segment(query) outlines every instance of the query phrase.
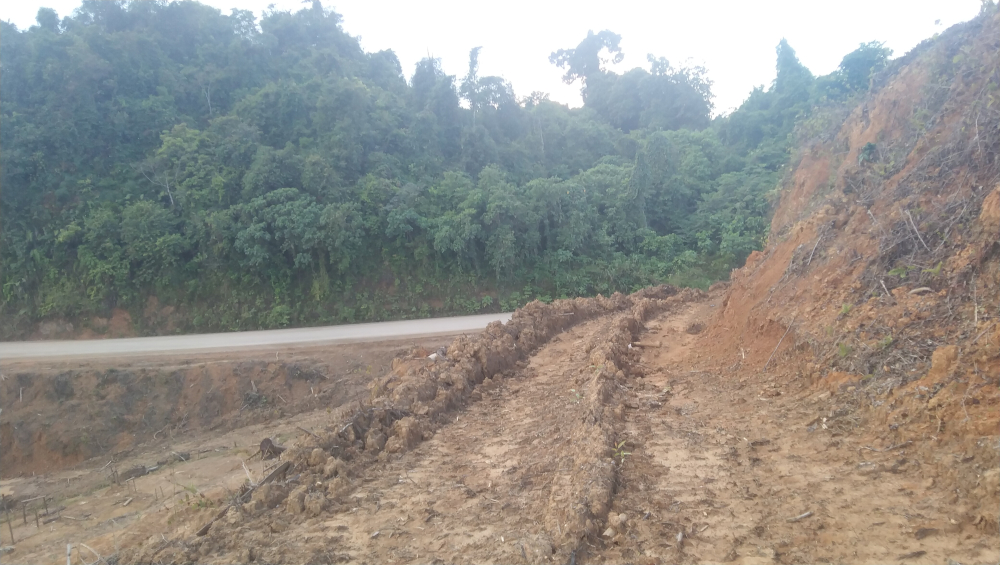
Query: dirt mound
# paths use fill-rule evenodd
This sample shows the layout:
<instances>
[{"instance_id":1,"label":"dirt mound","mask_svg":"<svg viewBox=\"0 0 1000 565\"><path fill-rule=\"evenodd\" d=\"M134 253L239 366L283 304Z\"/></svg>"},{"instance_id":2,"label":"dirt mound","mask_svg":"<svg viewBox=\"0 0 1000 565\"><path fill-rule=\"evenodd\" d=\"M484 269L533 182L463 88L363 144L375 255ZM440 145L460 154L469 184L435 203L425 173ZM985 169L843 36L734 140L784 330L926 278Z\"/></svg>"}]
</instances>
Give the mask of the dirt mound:
<instances>
[{"instance_id":1,"label":"dirt mound","mask_svg":"<svg viewBox=\"0 0 1000 565\"><path fill-rule=\"evenodd\" d=\"M310 517L332 520L359 504L373 502L378 506L401 481L389 480L385 486L362 496L357 492L382 469L400 467L405 475L415 466L410 460L426 450L409 453L426 440L437 441L436 435L460 409L465 418L476 418L474 406L489 405L485 398L513 379L524 379L527 387L555 387L563 393L564 381L538 378L525 360L548 342L572 328L588 327L571 372L575 377L574 411L552 414L552 394L522 394L518 403L524 417L520 425L558 428L548 440L560 446L540 452L536 446L523 446L522 437L512 433L507 450L529 450L517 460L535 459L533 478L541 467L554 465L553 472L545 488L548 497L534 498L516 517L519 521L527 513L557 535L491 555L497 560L512 559L531 549L552 558L568 559L586 539L596 540L607 519L615 483L615 466L609 462L615 448L615 424L622 416L620 387L630 375L631 344L649 317L704 295L698 290L679 291L663 286L634 294L529 304L505 324L494 324L481 334L457 339L437 360L404 358L395 361L392 373L372 385L372 400L344 421L315 432L284 453L296 475L268 490L283 499L275 511L266 511L270 504L252 502L236 510L231 521L224 512L202 540L196 537L153 542L138 548L133 557L138 563L165 560L194 561L249 557L240 553L250 547L254 559L269 562L298 562L333 559L324 543L273 547L261 538L261 531L301 531L315 526ZM525 474L513 468L505 478L497 477L473 491L502 488L507 480L524 488ZM467 488L486 479L466 477L462 482ZM421 478L413 484L439 480L440 469L435 476ZM352 551L345 558L355 560L361 555ZM355 550L372 551L370 542ZM192 521L184 531L197 529Z\"/></svg>"},{"instance_id":2,"label":"dirt mound","mask_svg":"<svg viewBox=\"0 0 1000 565\"><path fill-rule=\"evenodd\" d=\"M153 361L64 363L42 368L27 362L6 366L0 384L0 403L4 416L0 429L4 478L60 470L97 456L121 458L147 442L154 443L187 436L201 430L224 431L314 409L338 407L363 398L370 379L387 372L393 359L410 344L387 343L327 347L322 350L283 352L201 355L186 361Z\"/></svg>"},{"instance_id":3,"label":"dirt mound","mask_svg":"<svg viewBox=\"0 0 1000 565\"><path fill-rule=\"evenodd\" d=\"M925 465L935 465L947 478L939 488L957 488L964 511L994 527L999 501L975 496L985 469L998 466L1000 343L1000 142L1000 19L992 14L951 29L918 50L886 76L833 133L816 137L800 149L800 161L787 181L765 251L752 254L743 269L735 271L723 307L711 324L710 352L728 360L730 372L762 371L781 383L805 378L817 393L826 391L834 418L866 433L877 449L913 442ZM965 465L941 459L941 452L958 452Z\"/></svg>"}]
</instances>

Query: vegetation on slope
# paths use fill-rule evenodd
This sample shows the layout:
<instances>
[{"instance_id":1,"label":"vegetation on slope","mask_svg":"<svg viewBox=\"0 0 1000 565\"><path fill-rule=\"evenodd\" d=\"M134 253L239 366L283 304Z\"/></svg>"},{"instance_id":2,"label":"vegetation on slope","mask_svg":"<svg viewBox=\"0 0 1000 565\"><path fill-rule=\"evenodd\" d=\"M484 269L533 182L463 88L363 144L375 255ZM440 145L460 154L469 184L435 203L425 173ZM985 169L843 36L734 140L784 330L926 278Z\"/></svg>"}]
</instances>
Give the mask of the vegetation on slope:
<instances>
[{"instance_id":1,"label":"vegetation on slope","mask_svg":"<svg viewBox=\"0 0 1000 565\"><path fill-rule=\"evenodd\" d=\"M757 88L733 114L712 120L712 87L702 68L675 68L667 60L649 55L650 70L639 68L617 75L604 65L623 58L618 35L604 30L550 57L583 92L585 107L575 110L548 100L542 92L519 98L503 78L478 74L479 47L472 49L466 77L446 76L436 59L423 59L408 78L392 51L368 53L340 27L340 16L317 3L296 13L271 11L258 21L248 10L225 14L196 2L110 2L87 0L68 18L43 7L28 31L0 21L2 213L0 338L25 337L44 319L86 320L125 307L145 334L166 331L141 313L151 301L174 308L174 330L236 330L511 309L527 301L632 290L662 280L701 286L723 277L761 245L769 227L770 199L788 162L792 127L817 105L840 102L868 88L871 75L885 65L890 52L877 42L860 46L834 74L814 79L784 40L777 46L777 78L768 89Z\"/></svg>"}]
</instances>

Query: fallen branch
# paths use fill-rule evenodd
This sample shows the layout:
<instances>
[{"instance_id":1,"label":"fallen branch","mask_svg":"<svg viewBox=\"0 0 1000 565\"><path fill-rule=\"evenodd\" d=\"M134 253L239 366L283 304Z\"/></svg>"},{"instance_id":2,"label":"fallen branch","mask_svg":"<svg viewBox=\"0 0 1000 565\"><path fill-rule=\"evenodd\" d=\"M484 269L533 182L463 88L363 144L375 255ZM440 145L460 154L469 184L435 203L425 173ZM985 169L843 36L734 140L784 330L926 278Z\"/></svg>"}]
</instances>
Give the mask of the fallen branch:
<instances>
[{"instance_id":1,"label":"fallen branch","mask_svg":"<svg viewBox=\"0 0 1000 565\"><path fill-rule=\"evenodd\" d=\"M908 210L904 210L910 221L912 227L919 240L927 251L930 252L932 251L930 249L924 241L916 226L914 221Z\"/></svg>"},{"instance_id":2,"label":"fallen branch","mask_svg":"<svg viewBox=\"0 0 1000 565\"><path fill-rule=\"evenodd\" d=\"M81 518L76 518L71 516L65 515L61 515L60 518L71 519L71 520L80 521L86 521L92 515L88 514L86 514Z\"/></svg>"},{"instance_id":3,"label":"fallen branch","mask_svg":"<svg viewBox=\"0 0 1000 565\"><path fill-rule=\"evenodd\" d=\"M291 466L291 462L285 462L273 471L257 485L249 489L242 495L238 497L237 501L241 502L251 496L254 491L262 485L270 483L280 476L284 477L288 470ZM196 532L196 536L201 537L207 535L210 528L215 522L225 515L235 504L231 503L225 507L208 523Z\"/></svg>"}]
</instances>

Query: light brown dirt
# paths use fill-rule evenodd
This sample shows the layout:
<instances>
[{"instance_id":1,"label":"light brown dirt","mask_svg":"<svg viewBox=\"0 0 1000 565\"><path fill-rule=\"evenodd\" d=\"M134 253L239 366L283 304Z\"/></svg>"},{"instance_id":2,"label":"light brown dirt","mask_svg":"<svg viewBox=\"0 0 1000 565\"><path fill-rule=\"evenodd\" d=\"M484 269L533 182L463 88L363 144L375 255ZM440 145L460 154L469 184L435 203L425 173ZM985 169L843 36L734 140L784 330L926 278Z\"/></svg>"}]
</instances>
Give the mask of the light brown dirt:
<instances>
[{"instance_id":1,"label":"light brown dirt","mask_svg":"<svg viewBox=\"0 0 1000 565\"><path fill-rule=\"evenodd\" d=\"M735 563L946 563L980 563L996 561L1000 547L996 530L976 528L976 517L957 504L951 474L934 463L943 461L945 466L976 465L981 474L996 465L986 444L974 455L942 442L932 455L904 442L893 445L872 437L871 430L859 429L857 418L831 405L831 394L785 372L725 379L727 368L709 355L699 354L712 336L690 336L683 330L693 321L708 319L714 309L702 302L682 314L658 318L646 339L671 344L645 353L639 365L647 374L632 387L623 438L631 455L625 459L610 521L621 515L622 525L606 536L605 550L597 552L595 562L678 563L730 562Z\"/></svg>"},{"instance_id":2,"label":"light brown dirt","mask_svg":"<svg viewBox=\"0 0 1000 565\"><path fill-rule=\"evenodd\" d=\"M988 100L1000 85L1000 17L984 17L950 31L909 58L836 129L810 147L786 186L767 247L709 293L660 286L632 295L528 304L506 324L451 343L443 360L427 360L428 349L398 359L349 404L272 419L221 434L207 430L130 452L117 464L122 468L186 449L195 455L137 479L138 493L98 481L108 473L98 464L0 483L5 492L57 494L67 516L90 518L15 526L16 561L61 563L66 543L84 543L125 563L821 563L995 563L1000 561L1000 156L1000 109ZM286 476L241 497L279 462L244 461L266 435L289 447L282 457L293 466ZM858 150L871 141L883 149L879 162L857 163Z\"/></svg>"}]
</instances>

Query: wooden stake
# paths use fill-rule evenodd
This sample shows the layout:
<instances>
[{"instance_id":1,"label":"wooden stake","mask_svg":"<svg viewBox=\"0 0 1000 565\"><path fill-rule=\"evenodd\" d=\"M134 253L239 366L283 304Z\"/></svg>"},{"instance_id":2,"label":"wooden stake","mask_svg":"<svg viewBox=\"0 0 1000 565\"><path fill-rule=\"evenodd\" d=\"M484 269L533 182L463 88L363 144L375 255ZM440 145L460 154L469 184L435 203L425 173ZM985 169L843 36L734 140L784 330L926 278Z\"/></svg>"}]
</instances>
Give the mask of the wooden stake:
<instances>
[{"instance_id":1,"label":"wooden stake","mask_svg":"<svg viewBox=\"0 0 1000 565\"><path fill-rule=\"evenodd\" d=\"M66 564L68 565L72 565L71 561L72 545L73 544L67 544L66 549Z\"/></svg>"}]
</instances>

